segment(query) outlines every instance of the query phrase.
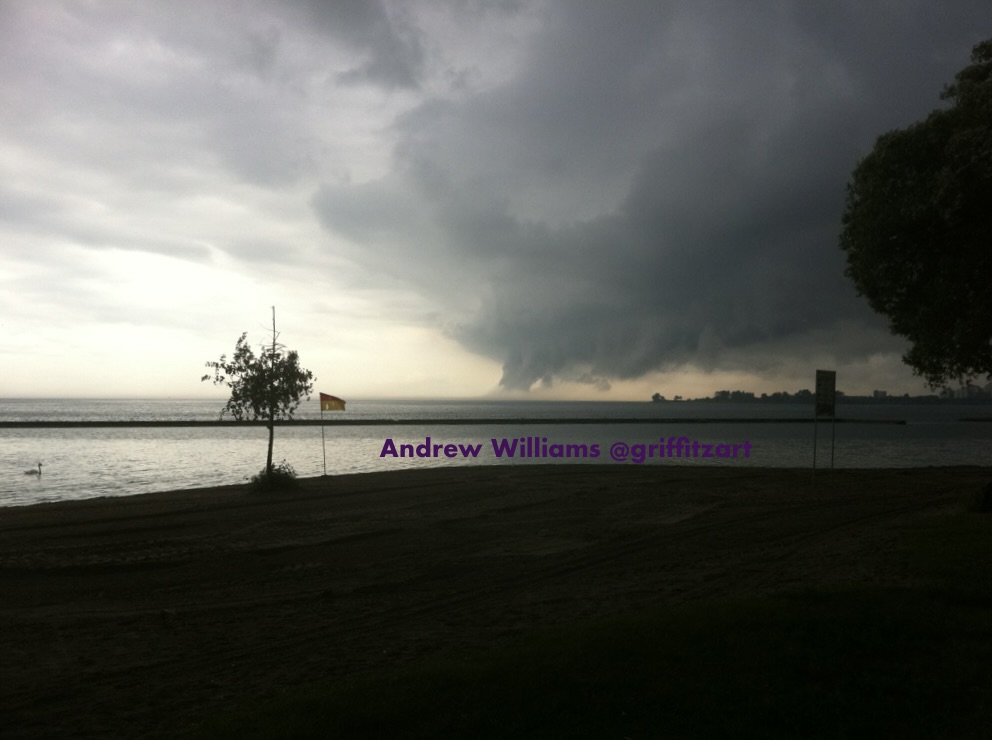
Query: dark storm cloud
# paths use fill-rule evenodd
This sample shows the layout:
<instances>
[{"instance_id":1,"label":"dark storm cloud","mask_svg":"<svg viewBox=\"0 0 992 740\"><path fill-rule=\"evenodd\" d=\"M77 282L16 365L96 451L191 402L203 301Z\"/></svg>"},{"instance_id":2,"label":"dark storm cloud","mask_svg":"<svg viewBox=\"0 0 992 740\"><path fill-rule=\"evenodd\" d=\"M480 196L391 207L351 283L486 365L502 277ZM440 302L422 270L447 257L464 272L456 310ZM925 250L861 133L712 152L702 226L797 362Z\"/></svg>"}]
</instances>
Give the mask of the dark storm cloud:
<instances>
[{"instance_id":1,"label":"dark storm cloud","mask_svg":"<svg viewBox=\"0 0 992 740\"><path fill-rule=\"evenodd\" d=\"M309 0L302 5L318 28L332 38L364 51L366 58L340 76L341 81L348 83L372 83L395 88L416 87L422 72L424 57L419 35L406 15L402 4L393 4L388 7L378 0Z\"/></svg>"},{"instance_id":2,"label":"dark storm cloud","mask_svg":"<svg viewBox=\"0 0 992 740\"><path fill-rule=\"evenodd\" d=\"M3 50L4 108L0 116L6 138L26 150L44 151L49 158L130 180L133 188L176 192L190 189L190 173L206 174L221 168L239 179L268 188L291 186L317 171L322 152L335 143L320 141L327 123L315 115L333 91L337 82L364 83L390 89L416 87L424 62L419 37L401 5L389 9L375 1L266 3L255 0L228 2L133 3L112 1L91 3L0 4L0 46ZM331 110L331 116L340 116L340 104Z\"/></svg>"},{"instance_id":3,"label":"dark storm cloud","mask_svg":"<svg viewBox=\"0 0 992 740\"><path fill-rule=\"evenodd\" d=\"M25 277L52 301L54 316L72 315L103 289L100 279L69 281L89 261L113 277L113 259L233 278L374 297L382 321L440 328L463 346L503 363L503 385L512 389L565 380L605 389L611 381L684 366L769 373L805 366L816 353L854 362L903 349L846 282L837 237L847 175L881 132L923 117L992 25L988 2L688 2L341 0L170 2L0 2L0 230L18 297Z\"/></svg>"},{"instance_id":4,"label":"dark storm cloud","mask_svg":"<svg viewBox=\"0 0 992 740\"><path fill-rule=\"evenodd\" d=\"M352 240L354 260L410 282L448 310L450 333L469 348L502 361L504 387L523 388L558 378L598 385L686 364L757 371L796 362L813 336L830 338L825 350L841 362L899 348L845 280L837 236L847 176L880 132L915 120L939 104L938 93L992 26L988 3L676 3L550 3L518 73L506 84L447 99L429 99L398 122L393 173L379 180L355 186L323 185L313 202L325 227Z\"/></svg>"}]
</instances>

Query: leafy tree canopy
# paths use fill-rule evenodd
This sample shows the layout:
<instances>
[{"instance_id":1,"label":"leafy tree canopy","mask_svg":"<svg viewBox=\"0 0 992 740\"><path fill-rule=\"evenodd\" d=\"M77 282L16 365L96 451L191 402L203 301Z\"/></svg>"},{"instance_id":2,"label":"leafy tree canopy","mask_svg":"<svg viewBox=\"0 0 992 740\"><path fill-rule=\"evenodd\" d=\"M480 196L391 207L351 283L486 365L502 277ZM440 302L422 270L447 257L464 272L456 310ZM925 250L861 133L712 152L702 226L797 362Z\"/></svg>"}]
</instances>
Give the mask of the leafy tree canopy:
<instances>
[{"instance_id":1,"label":"leafy tree canopy","mask_svg":"<svg viewBox=\"0 0 992 740\"><path fill-rule=\"evenodd\" d=\"M237 421L250 420L268 420L269 438L264 480L273 480L273 467L274 419L290 419L304 396L308 399L312 390L314 377L311 371L301 368L297 351L285 351L281 345L277 344L273 313L273 343L263 348L257 357L246 341L247 334L243 333L236 344L234 355L228 360L225 354L217 361L205 363L213 372L213 384L224 384L231 388L231 395L221 414L230 413ZM200 381L211 380L211 374L205 374Z\"/></svg>"},{"instance_id":2,"label":"leafy tree canopy","mask_svg":"<svg viewBox=\"0 0 992 740\"><path fill-rule=\"evenodd\" d=\"M260 356L256 356L246 341L247 334L243 333L237 342L234 354L229 361L224 354L217 362L209 362L205 365L214 370L213 383L226 384L231 388L231 395L221 414L229 413L237 420L267 420L291 418L304 396L309 398L314 378L312 372L300 367L298 353L294 351L284 352L278 345L263 348ZM200 380L210 380L211 376L207 373Z\"/></svg>"},{"instance_id":3,"label":"leafy tree canopy","mask_svg":"<svg viewBox=\"0 0 992 740\"><path fill-rule=\"evenodd\" d=\"M952 379L992 373L992 38L973 47L970 65L960 71L940 96L951 106L933 111L927 118L904 129L889 131L878 138L871 153L858 164L849 183L840 242L847 255L846 275L852 279L859 294L865 296L874 310L887 316L893 333L907 337L913 346L903 359L934 388Z\"/></svg>"}]
</instances>

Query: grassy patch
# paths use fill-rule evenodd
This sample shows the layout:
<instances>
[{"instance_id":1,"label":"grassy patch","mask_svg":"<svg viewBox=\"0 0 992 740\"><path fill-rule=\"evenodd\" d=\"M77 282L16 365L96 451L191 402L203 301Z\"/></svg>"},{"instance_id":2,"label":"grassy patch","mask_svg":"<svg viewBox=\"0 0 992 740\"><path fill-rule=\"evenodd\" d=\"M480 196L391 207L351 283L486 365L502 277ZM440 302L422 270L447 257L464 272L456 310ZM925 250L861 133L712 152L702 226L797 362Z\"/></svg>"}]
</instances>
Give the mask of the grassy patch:
<instances>
[{"instance_id":1,"label":"grassy patch","mask_svg":"<svg viewBox=\"0 0 992 740\"><path fill-rule=\"evenodd\" d=\"M270 472L263 468L260 472L252 477L250 481L250 492L255 493L270 493L296 490L299 486L295 469L283 459L281 463L274 465Z\"/></svg>"},{"instance_id":2,"label":"grassy patch","mask_svg":"<svg viewBox=\"0 0 992 740\"><path fill-rule=\"evenodd\" d=\"M919 589L824 591L787 594L772 598L690 605L594 623L570 625L531 633L502 649L444 656L409 669L365 676L281 698L259 708L217 719L205 732L211 738L583 738L844 737L963 738L987 736L992 720L992 602L988 600L989 558L992 554L992 517L971 514L935 519L911 532L901 558L929 584Z\"/></svg>"}]
</instances>

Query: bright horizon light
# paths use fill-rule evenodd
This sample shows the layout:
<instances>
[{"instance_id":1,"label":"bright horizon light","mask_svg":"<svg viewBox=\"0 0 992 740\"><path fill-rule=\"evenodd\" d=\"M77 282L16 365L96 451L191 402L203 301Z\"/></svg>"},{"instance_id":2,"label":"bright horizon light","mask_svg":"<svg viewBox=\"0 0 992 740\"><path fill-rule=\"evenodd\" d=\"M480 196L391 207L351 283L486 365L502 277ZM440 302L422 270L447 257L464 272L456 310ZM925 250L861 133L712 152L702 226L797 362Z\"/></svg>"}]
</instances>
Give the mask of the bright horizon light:
<instances>
[{"instance_id":1,"label":"bright horizon light","mask_svg":"<svg viewBox=\"0 0 992 740\"><path fill-rule=\"evenodd\" d=\"M352 3L143 3L10 0L0 4L0 168L0 398L221 398L199 377L247 331L253 346L265 341L274 305L280 338L319 379L320 389L347 398L597 400L648 400L653 393L705 398L722 389L772 393L812 387L815 369L836 369L840 388L851 394L930 392L899 359L907 350L846 280L838 238L846 178L880 133L925 117L992 19L987 3L966 0L952 13L928 0L893 17L856 3L770 5L730 12L696 4L496 4L486 10L417 0Z\"/></svg>"}]
</instances>

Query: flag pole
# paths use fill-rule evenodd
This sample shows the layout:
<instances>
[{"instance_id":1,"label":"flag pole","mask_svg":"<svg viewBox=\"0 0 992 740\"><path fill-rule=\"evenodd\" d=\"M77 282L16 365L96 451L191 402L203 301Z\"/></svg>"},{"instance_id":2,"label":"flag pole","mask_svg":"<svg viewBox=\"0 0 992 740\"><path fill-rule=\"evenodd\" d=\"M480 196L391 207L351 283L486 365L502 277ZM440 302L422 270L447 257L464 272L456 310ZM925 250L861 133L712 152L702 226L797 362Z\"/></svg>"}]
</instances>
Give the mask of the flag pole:
<instances>
[{"instance_id":1,"label":"flag pole","mask_svg":"<svg viewBox=\"0 0 992 740\"><path fill-rule=\"evenodd\" d=\"M337 397L327 394L319 393L320 406L321 432L324 466L324 475L327 476L326 467L326 445L323 412L325 410L333 411L337 410L341 411L345 411L345 401Z\"/></svg>"},{"instance_id":2,"label":"flag pole","mask_svg":"<svg viewBox=\"0 0 992 740\"><path fill-rule=\"evenodd\" d=\"M323 401L320 404L321 430L322 443L323 457L323 475L326 476L326 445L324 431L323 408Z\"/></svg>"}]
</instances>

